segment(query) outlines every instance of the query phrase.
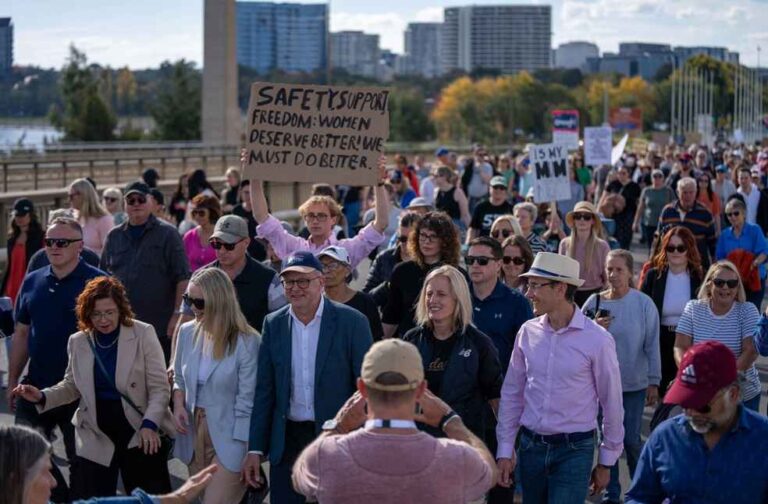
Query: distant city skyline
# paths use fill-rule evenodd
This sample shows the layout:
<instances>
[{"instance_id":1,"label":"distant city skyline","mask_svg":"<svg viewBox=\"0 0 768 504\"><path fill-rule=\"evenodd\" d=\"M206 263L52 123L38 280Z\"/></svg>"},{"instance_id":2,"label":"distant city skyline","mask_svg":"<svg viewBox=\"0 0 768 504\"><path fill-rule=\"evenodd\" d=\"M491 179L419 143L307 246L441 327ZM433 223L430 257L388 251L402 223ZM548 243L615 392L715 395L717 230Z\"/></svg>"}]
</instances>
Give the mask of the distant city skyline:
<instances>
[{"instance_id":1,"label":"distant city skyline","mask_svg":"<svg viewBox=\"0 0 768 504\"><path fill-rule=\"evenodd\" d=\"M332 0L330 4L330 31L357 30L379 35L381 48L403 54L404 32L408 23L442 21L444 7L469 5L552 5L552 47L571 41L587 41L597 44L601 52L618 52L619 42L651 42L688 46L723 46L740 53L741 63L756 67L758 56L757 46L768 48L768 31L758 20L768 18L768 0L732 0L726 4L719 0L527 0L505 1L391 0L375 3L356 0ZM78 0L63 6L59 0L4 0L0 5L0 17L11 16L15 25L14 64L59 68L64 64L71 42L86 53L91 62L117 67L128 66L134 69L157 67L164 60L186 59L202 64L202 0L134 0L130 3ZM768 67L768 54L761 57L761 67ZM298 2L287 0L291 3L322 3L312 1Z\"/></svg>"}]
</instances>

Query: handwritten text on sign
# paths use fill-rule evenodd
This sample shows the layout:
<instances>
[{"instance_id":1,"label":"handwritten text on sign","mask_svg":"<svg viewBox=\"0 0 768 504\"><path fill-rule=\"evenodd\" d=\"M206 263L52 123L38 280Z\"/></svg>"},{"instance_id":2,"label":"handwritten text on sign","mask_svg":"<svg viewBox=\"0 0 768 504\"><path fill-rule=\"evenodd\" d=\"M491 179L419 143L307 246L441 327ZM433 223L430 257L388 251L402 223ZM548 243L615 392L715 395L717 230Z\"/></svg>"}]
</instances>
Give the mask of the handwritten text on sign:
<instances>
[{"instance_id":1,"label":"handwritten text on sign","mask_svg":"<svg viewBox=\"0 0 768 504\"><path fill-rule=\"evenodd\" d=\"M388 112L389 90L382 88L363 88L263 83L252 83L247 126L248 160L246 171L246 178L287 182L325 182L334 184L369 185L376 183L378 177L377 164L389 131L389 116Z\"/></svg>"},{"instance_id":2,"label":"handwritten text on sign","mask_svg":"<svg viewBox=\"0 0 768 504\"><path fill-rule=\"evenodd\" d=\"M572 198L568 170L568 164L567 160L568 152L565 146L557 144L543 144L532 147L529 152L531 166L535 176L534 193L534 199L536 203L565 200Z\"/></svg>"}]
</instances>

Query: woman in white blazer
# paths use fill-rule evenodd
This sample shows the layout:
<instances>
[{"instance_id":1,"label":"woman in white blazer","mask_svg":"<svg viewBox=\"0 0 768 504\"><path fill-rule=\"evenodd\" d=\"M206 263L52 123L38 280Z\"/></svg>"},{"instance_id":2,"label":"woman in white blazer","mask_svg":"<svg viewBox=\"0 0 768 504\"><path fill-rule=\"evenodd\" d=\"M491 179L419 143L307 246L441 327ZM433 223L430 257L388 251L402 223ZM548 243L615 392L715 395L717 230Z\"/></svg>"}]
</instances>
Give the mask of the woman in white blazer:
<instances>
[{"instance_id":1,"label":"woman in white blazer","mask_svg":"<svg viewBox=\"0 0 768 504\"><path fill-rule=\"evenodd\" d=\"M191 277L184 300L194 312L195 320L182 325L179 333L174 361L173 416L178 433L173 453L189 466L190 475L212 463L219 466L204 494L203 504L238 504L247 488L240 480L240 470L246 454L256 377L257 357L261 337L256 330L249 326L240 310L234 287L228 276L219 268L207 268L198 271Z\"/></svg>"}]
</instances>

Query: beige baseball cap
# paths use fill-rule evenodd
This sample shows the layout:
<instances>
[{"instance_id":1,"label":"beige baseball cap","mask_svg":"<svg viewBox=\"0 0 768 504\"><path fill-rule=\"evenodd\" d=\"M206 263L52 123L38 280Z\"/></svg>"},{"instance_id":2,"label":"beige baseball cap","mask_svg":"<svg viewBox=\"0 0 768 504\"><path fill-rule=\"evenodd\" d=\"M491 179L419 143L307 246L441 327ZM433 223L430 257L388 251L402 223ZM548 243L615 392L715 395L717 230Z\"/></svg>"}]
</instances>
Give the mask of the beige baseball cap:
<instances>
[{"instance_id":1,"label":"beige baseball cap","mask_svg":"<svg viewBox=\"0 0 768 504\"><path fill-rule=\"evenodd\" d=\"M416 389L424 380L424 373L422 359L417 348L413 344L393 338L380 341L373 344L365 355L362 366L361 377L366 387L378 390L396 392ZM384 373L390 372L402 374L408 383L387 385L378 383L377 378Z\"/></svg>"}]
</instances>

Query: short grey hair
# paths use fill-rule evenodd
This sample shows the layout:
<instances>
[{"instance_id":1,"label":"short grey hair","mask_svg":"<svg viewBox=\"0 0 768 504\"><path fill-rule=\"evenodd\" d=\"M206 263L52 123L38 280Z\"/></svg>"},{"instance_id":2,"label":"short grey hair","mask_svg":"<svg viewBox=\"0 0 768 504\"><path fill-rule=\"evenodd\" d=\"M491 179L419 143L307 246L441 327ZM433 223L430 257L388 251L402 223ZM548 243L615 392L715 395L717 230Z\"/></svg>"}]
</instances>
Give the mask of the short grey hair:
<instances>
[{"instance_id":1,"label":"short grey hair","mask_svg":"<svg viewBox=\"0 0 768 504\"><path fill-rule=\"evenodd\" d=\"M682 177L678 182L677 186L677 190L680 191L687 189L691 189L695 191L697 188L697 184L694 178L690 177Z\"/></svg>"}]
</instances>

